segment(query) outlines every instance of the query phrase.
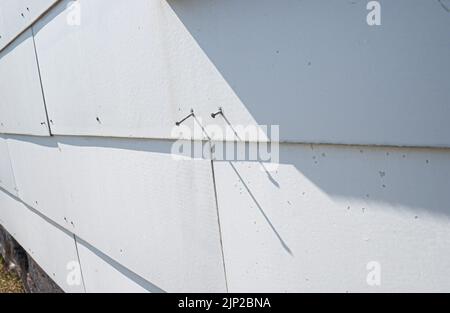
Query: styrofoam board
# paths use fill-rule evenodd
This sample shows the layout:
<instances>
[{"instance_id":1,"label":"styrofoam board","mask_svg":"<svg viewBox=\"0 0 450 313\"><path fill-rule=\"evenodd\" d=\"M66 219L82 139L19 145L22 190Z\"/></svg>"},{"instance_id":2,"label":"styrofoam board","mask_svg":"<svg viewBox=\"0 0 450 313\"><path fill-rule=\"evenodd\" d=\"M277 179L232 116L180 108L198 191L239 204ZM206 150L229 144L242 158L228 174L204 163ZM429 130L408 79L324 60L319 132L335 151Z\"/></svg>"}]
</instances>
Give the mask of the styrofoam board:
<instances>
[{"instance_id":1,"label":"styrofoam board","mask_svg":"<svg viewBox=\"0 0 450 313\"><path fill-rule=\"evenodd\" d=\"M71 264L78 264L78 258L76 250L75 241L73 235L59 227L24 204L18 199L11 195L0 190L0 222L7 230L50 277L53 280L66 292L84 292L84 288L82 279L75 281L80 284L75 284L69 278L73 269ZM79 275L79 270L74 274Z\"/></svg>"},{"instance_id":2,"label":"styrofoam board","mask_svg":"<svg viewBox=\"0 0 450 313\"><path fill-rule=\"evenodd\" d=\"M217 292L226 290L218 225L213 186L211 164L209 160L174 160L171 155L172 142L166 141L103 138L14 136L8 140L12 162L20 197L38 211L72 232L131 271L166 291L204 291Z\"/></svg>"},{"instance_id":3,"label":"styrofoam board","mask_svg":"<svg viewBox=\"0 0 450 313\"><path fill-rule=\"evenodd\" d=\"M3 0L0 4L0 51L3 49L25 30L38 18L58 0Z\"/></svg>"},{"instance_id":4,"label":"styrofoam board","mask_svg":"<svg viewBox=\"0 0 450 313\"><path fill-rule=\"evenodd\" d=\"M449 15L438 2L411 0L390 1L382 4L382 26L368 26L366 2L334 1L326 4L315 1L284 1L282 5L269 1L175 1L164 2L139 0L132 2L88 1L80 0L81 24L73 26L67 23L66 3L62 2L35 25L36 41L49 113L55 134L131 137L172 138L174 123L187 115L192 108L203 126L232 124L241 140L247 135L245 127L255 125L280 125L280 142L295 142L409 146L449 146L450 91L446 83L450 77L450 42L445 40L450 23ZM212 119L210 114L216 111L221 106L225 115ZM249 140L267 140L266 136L249 135ZM197 131L194 138L201 139L205 134ZM234 140L236 135L232 131L226 138Z\"/></svg>"}]
</instances>

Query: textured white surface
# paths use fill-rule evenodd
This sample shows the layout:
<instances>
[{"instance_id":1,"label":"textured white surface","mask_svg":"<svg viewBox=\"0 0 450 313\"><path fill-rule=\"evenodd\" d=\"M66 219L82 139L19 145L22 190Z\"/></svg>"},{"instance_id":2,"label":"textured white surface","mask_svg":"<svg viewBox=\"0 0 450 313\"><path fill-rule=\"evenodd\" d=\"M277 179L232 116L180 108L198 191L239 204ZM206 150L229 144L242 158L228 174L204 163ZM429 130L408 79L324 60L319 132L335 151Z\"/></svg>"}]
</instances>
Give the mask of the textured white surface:
<instances>
[{"instance_id":1,"label":"textured white surface","mask_svg":"<svg viewBox=\"0 0 450 313\"><path fill-rule=\"evenodd\" d=\"M450 182L450 150L410 149L292 145L281 145L281 164L277 171L269 175L261 170L258 163L244 162L214 162L228 284L230 292L347 292L450 291L450 196L448 189ZM373 260L381 264L381 286L369 286L366 282L368 271L365 266Z\"/></svg>"},{"instance_id":2,"label":"textured white surface","mask_svg":"<svg viewBox=\"0 0 450 313\"><path fill-rule=\"evenodd\" d=\"M0 52L0 93L1 97L0 104L0 133L10 133L36 135L44 136L49 134L45 109L39 77L34 48L31 30L27 30L9 46L4 50Z\"/></svg>"},{"instance_id":3,"label":"textured white surface","mask_svg":"<svg viewBox=\"0 0 450 313\"><path fill-rule=\"evenodd\" d=\"M192 107L204 125L215 123L228 124L221 116L213 120L209 115L221 106L229 123L235 126L253 124L280 125L281 141L299 142L429 146L449 146L450 91L447 83L450 79L450 43L447 39L450 22L447 11L436 1L404 0L383 3L381 27L371 27L366 24L366 2L330 1L326 2L312 1L218 1L155 1L137 0L131 5L125 1L81 1L81 24L75 27L67 25L64 1L35 25L37 50L40 58L43 83L54 134L169 138L174 122L185 116ZM244 132L237 130L240 137L244 138Z\"/></svg>"},{"instance_id":4,"label":"textured white surface","mask_svg":"<svg viewBox=\"0 0 450 313\"><path fill-rule=\"evenodd\" d=\"M10 158L7 143L7 139L1 136L0 137L0 187L6 190L13 195L17 196L17 190L15 182Z\"/></svg>"},{"instance_id":5,"label":"textured white surface","mask_svg":"<svg viewBox=\"0 0 450 313\"><path fill-rule=\"evenodd\" d=\"M122 292L133 293L160 292L158 288L152 285L108 257L93 247L85 243L81 243L77 240L77 244L80 260L80 264L82 265L84 282L85 282L86 292L91 293L124 293Z\"/></svg>"},{"instance_id":6,"label":"textured white surface","mask_svg":"<svg viewBox=\"0 0 450 313\"><path fill-rule=\"evenodd\" d=\"M16 37L27 28L43 13L58 0L2 0L0 3L0 51Z\"/></svg>"},{"instance_id":7,"label":"textured white surface","mask_svg":"<svg viewBox=\"0 0 450 313\"><path fill-rule=\"evenodd\" d=\"M26 202L57 223L70 230L89 243L124 266L166 291L225 291L225 283L210 160L173 160L170 154L171 142L163 141L97 138L61 137L33 137L17 136L8 141L12 162L20 197Z\"/></svg>"},{"instance_id":8,"label":"textured white surface","mask_svg":"<svg viewBox=\"0 0 450 313\"><path fill-rule=\"evenodd\" d=\"M81 280L80 285L68 285L67 278L70 272L67 265L78 261L74 237L32 211L21 202L0 190L0 222L47 274L66 292L84 292L84 288Z\"/></svg>"}]
</instances>

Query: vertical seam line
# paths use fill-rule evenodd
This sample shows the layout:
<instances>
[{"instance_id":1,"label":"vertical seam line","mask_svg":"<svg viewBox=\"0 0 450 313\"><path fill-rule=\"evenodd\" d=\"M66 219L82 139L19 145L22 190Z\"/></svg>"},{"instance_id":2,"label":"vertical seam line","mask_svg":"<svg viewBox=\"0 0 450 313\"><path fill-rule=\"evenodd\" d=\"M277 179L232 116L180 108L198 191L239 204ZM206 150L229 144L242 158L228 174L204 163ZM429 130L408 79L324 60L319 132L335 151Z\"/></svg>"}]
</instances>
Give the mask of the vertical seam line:
<instances>
[{"instance_id":1,"label":"vertical seam line","mask_svg":"<svg viewBox=\"0 0 450 313\"><path fill-rule=\"evenodd\" d=\"M227 274L225 260L223 243L221 227L220 216L218 202L217 192L215 174L213 159L211 157L211 164L212 174L214 193L215 201L217 216L218 225L219 235L221 250L223 267L225 282L226 292L229 293Z\"/></svg>"},{"instance_id":2,"label":"vertical seam line","mask_svg":"<svg viewBox=\"0 0 450 313\"><path fill-rule=\"evenodd\" d=\"M8 154L9 162L10 167L13 178L14 186L14 190L16 191L17 197L21 198L20 197L19 192L19 188L17 182L16 176L12 159L10 149L8 141L10 139L8 138L1 137L3 138L5 142L6 148Z\"/></svg>"},{"instance_id":3,"label":"vertical seam line","mask_svg":"<svg viewBox=\"0 0 450 313\"><path fill-rule=\"evenodd\" d=\"M50 122L47 107L44 91L39 61L35 40L35 37L34 26L31 26L31 30L33 43L35 57L40 85L44 108L47 121L47 124L49 135L52 136L52 134Z\"/></svg>"},{"instance_id":4,"label":"vertical seam line","mask_svg":"<svg viewBox=\"0 0 450 313\"><path fill-rule=\"evenodd\" d=\"M75 234L73 234L75 245L76 252L79 266L80 270L81 277L84 291L86 294L86 287L83 273L80 259L78 247L77 238Z\"/></svg>"}]
</instances>

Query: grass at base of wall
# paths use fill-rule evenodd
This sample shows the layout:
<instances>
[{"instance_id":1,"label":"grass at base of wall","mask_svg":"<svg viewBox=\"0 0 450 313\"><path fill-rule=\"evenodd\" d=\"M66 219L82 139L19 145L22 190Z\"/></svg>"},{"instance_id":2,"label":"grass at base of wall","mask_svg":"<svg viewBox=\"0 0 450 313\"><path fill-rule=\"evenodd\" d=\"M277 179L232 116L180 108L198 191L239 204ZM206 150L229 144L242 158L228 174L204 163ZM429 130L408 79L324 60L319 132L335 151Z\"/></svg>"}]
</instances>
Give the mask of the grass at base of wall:
<instances>
[{"instance_id":1,"label":"grass at base of wall","mask_svg":"<svg viewBox=\"0 0 450 313\"><path fill-rule=\"evenodd\" d=\"M0 254L0 293L23 293L24 291L23 286L19 278L15 273L10 272L9 273L5 267L5 263L3 258Z\"/></svg>"}]
</instances>

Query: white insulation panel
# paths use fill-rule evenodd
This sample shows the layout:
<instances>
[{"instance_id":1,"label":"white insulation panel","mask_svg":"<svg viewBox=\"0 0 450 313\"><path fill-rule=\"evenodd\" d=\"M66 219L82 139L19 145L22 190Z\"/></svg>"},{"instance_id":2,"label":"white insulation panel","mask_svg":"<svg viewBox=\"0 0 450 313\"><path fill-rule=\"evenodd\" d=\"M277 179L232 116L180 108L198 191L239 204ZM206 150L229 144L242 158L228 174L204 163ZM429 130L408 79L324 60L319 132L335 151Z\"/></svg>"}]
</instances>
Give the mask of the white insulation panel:
<instances>
[{"instance_id":1,"label":"white insulation panel","mask_svg":"<svg viewBox=\"0 0 450 313\"><path fill-rule=\"evenodd\" d=\"M238 126L259 125L280 125L280 141L297 142L422 146L450 146L450 90L447 83L450 79L450 43L447 39L450 20L444 6L437 1L403 0L384 2L382 6L382 26L369 26L366 22L366 1L269 1L223 1L179 0L159 1L137 0L131 4L125 1L93 1L79 0L80 24L74 26L67 22L67 15L75 12L63 1L35 26L37 48L40 59L43 83L54 134L133 137L171 138L174 123L194 110L202 125L233 125L242 140L247 133ZM225 115L212 119L209 115L222 106ZM249 135L248 140L259 139L254 135ZM193 136L201 139L202 131ZM235 139L233 131L228 139Z\"/></svg>"},{"instance_id":2,"label":"white insulation panel","mask_svg":"<svg viewBox=\"0 0 450 313\"><path fill-rule=\"evenodd\" d=\"M0 53L0 133L10 133L45 136L50 134L47 123L47 119L36 59L31 28L25 32L10 45Z\"/></svg>"},{"instance_id":3,"label":"white insulation panel","mask_svg":"<svg viewBox=\"0 0 450 313\"><path fill-rule=\"evenodd\" d=\"M97 0L98 1L79 1L81 16L80 25L71 25L67 23L67 14L75 13L75 9L67 5L70 1L62 1L34 26L43 82L53 134L80 135L97 135L104 136L169 138L176 121L189 113L182 110L181 105L186 100L172 98L170 91L171 87L168 79L170 64L168 50L163 43L168 35L163 26L173 21L161 15L162 7L167 7L164 1L135 0L134 2ZM179 37L176 32L172 36Z\"/></svg>"},{"instance_id":4,"label":"white insulation panel","mask_svg":"<svg viewBox=\"0 0 450 313\"><path fill-rule=\"evenodd\" d=\"M40 16L58 0L2 0L0 3L0 51L11 42L15 38L19 35L27 28Z\"/></svg>"},{"instance_id":5,"label":"white insulation panel","mask_svg":"<svg viewBox=\"0 0 450 313\"><path fill-rule=\"evenodd\" d=\"M84 287L81 279L75 280L68 279L71 274L73 264L78 264L78 260L75 243L73 235L57 226L52 222L38 214L25 205L21 201L0 190L0 222L5 228L50 277L54 281L66 292L84 292ZM79 276L79 270L74 274Z\"/></svg>"},{"instance_id":6,"label":"white insulation panel","mask_svg":"<svg viewBox=\"0 0 450 313\"><path fill-rule=\"evenodd\" d=\"M263 171L258 162L214 162L217 185L218 203L229 292L440 292L450 290L450 194L447 189L450 184L450 150L350 147L318 146L283 144L280 149L281 164L272 172ZM375 268L374 263L379 265L380 285L368 285L367 279Z\"/></svg>"},{"instance_id":7,"label":"white insulation panel","mask_svg":"<svg viewBox=\"0 0 450 313\"><path fill-rule=\"evenodd\" d=\"M21 198L40 212L72 232L122 265L165 291L225 291L225 283L211 165L209 160L174 160L170 154L172 142L164 141L77 137L34 137L17 136L8 140L13 167Z\"/></svg>"},{"instance_id":8,"label":"white insulation panel","mask_svg":"<svg viewBox=\"0 0 450 313\"><path fill-rule=\"evenodd\" d=\"M80 261L83 271L83 277L87 293L136 293L163 292L158 287L150 283L132 272L128 269L113 260L94 247L79 239L78 238L77 244Z\"/></svg>"}]
</instances>

